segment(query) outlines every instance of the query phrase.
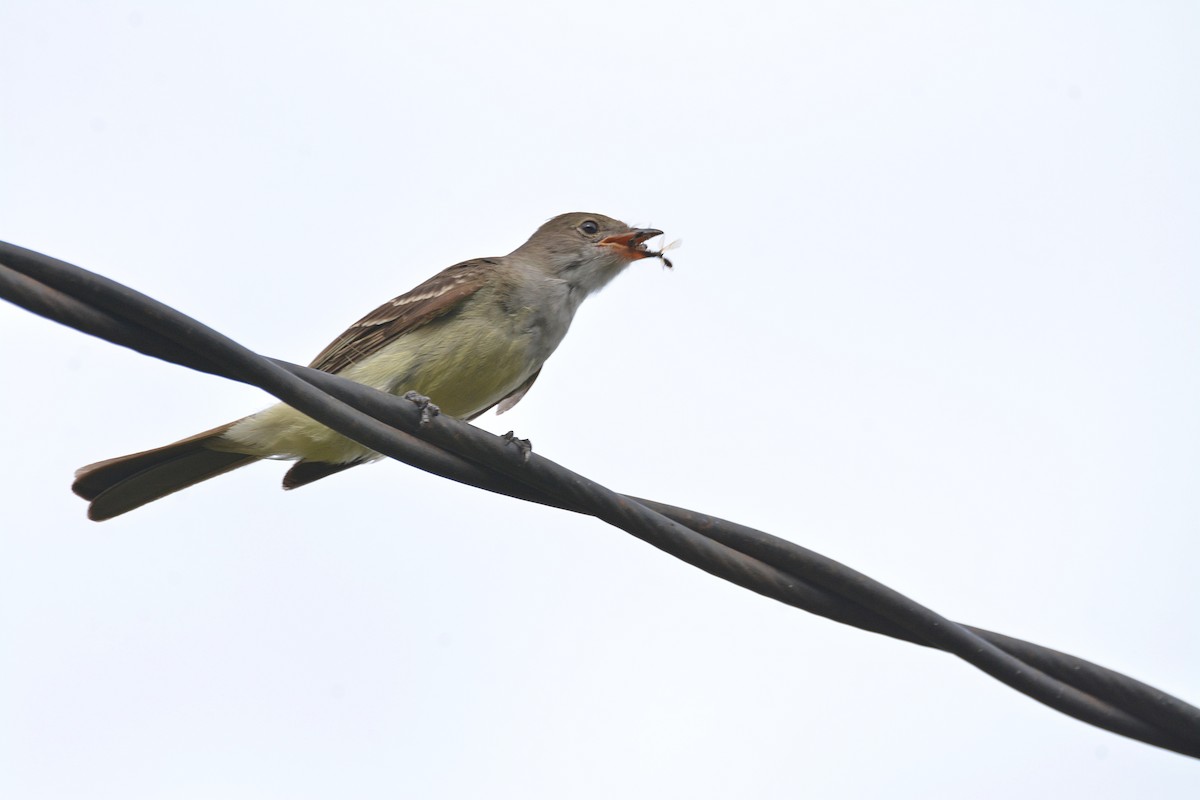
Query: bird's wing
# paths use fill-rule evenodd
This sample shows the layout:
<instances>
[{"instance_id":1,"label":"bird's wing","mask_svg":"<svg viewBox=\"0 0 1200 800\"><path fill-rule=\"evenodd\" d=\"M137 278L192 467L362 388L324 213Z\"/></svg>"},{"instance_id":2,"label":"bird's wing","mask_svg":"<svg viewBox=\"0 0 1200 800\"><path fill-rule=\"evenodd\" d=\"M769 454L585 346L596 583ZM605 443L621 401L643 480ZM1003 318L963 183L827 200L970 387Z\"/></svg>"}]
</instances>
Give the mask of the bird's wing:
<instances>
[{"instance_id":1,"label":"bird's wing","mask_svg":"<svg viewBox=\"0 0 1200 800\"><path fill-rule=\"evenodd\" d=\"M540 374L540 368L527 379L524 383L493 405L481 410L469 417L465 418L467 421L471 421L495 407L497 408L497 415L502 414L516 405L530 389Z\"/></svg>"},{"instance_id":2,"label":"bird's wing","mask_svg":"<svg viewBox=\"0 0 1200 800\"><path fill-rule=\"evenodd\" d=\"M540 374L540 367L537 372L533 373L521 386L505 397L498 403L497 414L502 414L516 405L530 389Z\"/></svg>"},{"instance_id":3,"label":"bird's wing","mask_svg":"<svg viewBox=\"0 0 1200 800\"><path fill-rule=\"evenodd\" d=\"M478 291L498 264L497 259L475 259L451 266L407 292L385 303L355 323L323 350L309 366L326 372L337 373L371 355L397 338L450 312L468 297Z\"/></svg>"}]
</instances>

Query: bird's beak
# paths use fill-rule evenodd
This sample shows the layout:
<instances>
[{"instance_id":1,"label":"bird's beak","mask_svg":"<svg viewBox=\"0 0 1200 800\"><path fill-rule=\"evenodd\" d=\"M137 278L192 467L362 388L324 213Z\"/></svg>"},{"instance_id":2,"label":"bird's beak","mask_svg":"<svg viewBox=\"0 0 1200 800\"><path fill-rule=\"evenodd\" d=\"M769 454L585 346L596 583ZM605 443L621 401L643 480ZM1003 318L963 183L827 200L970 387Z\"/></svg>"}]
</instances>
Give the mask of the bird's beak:
<instances>
[{"instance_id":1,"label":"bird's beak","mask_svg":"<svg viewBox=\"0 0 1200 800\"><path fill-rule=\"evenodd\" d=\"M645 244L646 240L662 235L662 231L655 229L633 229L626 232L607 237L601 240L599 244L621 249L622 254L631 260L639 259L659 255L647 249Z\"/></svg>"}]
</instances>

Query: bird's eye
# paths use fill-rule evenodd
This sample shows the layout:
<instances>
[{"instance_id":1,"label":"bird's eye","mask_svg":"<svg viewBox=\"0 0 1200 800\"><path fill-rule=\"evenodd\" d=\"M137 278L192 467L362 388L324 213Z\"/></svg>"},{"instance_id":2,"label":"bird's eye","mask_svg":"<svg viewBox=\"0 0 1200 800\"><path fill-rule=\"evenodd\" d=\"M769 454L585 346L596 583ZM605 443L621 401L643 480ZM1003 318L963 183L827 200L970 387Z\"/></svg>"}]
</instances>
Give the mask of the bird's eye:
<instances>
[{"instance_id":1,"label":"bird's eye","mask_svg":"<svg viewBox=\"0 0 1200 800\"><path fill-rule=\"evenodd\" d=\"M579 229L586 235L595 235L599 230L599 226L595 221L587 220L581 224Z\"/></svg>"}]
</instances>

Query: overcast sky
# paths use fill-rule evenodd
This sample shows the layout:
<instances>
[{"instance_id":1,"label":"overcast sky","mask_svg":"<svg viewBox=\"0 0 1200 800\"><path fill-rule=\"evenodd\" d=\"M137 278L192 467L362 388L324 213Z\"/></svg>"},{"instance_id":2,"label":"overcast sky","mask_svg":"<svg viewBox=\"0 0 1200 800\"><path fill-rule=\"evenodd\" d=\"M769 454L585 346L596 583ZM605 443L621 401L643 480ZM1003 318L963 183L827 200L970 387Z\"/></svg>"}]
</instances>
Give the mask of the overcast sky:
<instances>
[{"instance_id":1,"label":"overcast sky","mask_svg":"<svg viewBox=\"0 0 1200 800\"><path fill-rule=\"evenodd\" d=\"M1074 653L1200 704L1200 13L1194 3L458 3L386 4L7 2L0 9L0 238L71 261L151 294L263 353L305 363L351 321L454 261L509 252L550 215L593 210L683 238L673 271L641 261L586 305L534 389L512 413L479 424L530 438L537 451L608 486L753 524L847 563L953 618ZM0 419L0 797L111 798L1113 797L1195 798L1200 764L1064 718L949 656L836 625L721 582L596 521L487 495L387 461L284 494L281 464L258 464L97 526L68 488L75 467L170 441L266 406L260 391L148 359L0 304L6 386Z\"/></svg>"}]
</instances>

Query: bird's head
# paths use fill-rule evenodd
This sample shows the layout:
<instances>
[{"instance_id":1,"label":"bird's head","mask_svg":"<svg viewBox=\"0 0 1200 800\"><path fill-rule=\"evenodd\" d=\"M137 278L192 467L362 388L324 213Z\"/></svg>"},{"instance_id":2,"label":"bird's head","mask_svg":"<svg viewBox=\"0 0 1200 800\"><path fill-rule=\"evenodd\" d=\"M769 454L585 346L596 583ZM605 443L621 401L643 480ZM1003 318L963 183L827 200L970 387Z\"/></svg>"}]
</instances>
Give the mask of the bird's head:
<instances>
[{"instance_id":1,"label":"bird's head","mask_svg":"<svg viewBox=\"0 0 1200 800\"><path fill-rule=\"evenodd\" d=\"M567 281L586 294L600 289L632 262L649 257L661 257L661 253L647 248L646 241L663 233L659 230L650 228L634 228L612 218L596 213L574 212L554 217L542 225L513 255L539 264L554 276Z\"/></svg>"}]
</instances>

